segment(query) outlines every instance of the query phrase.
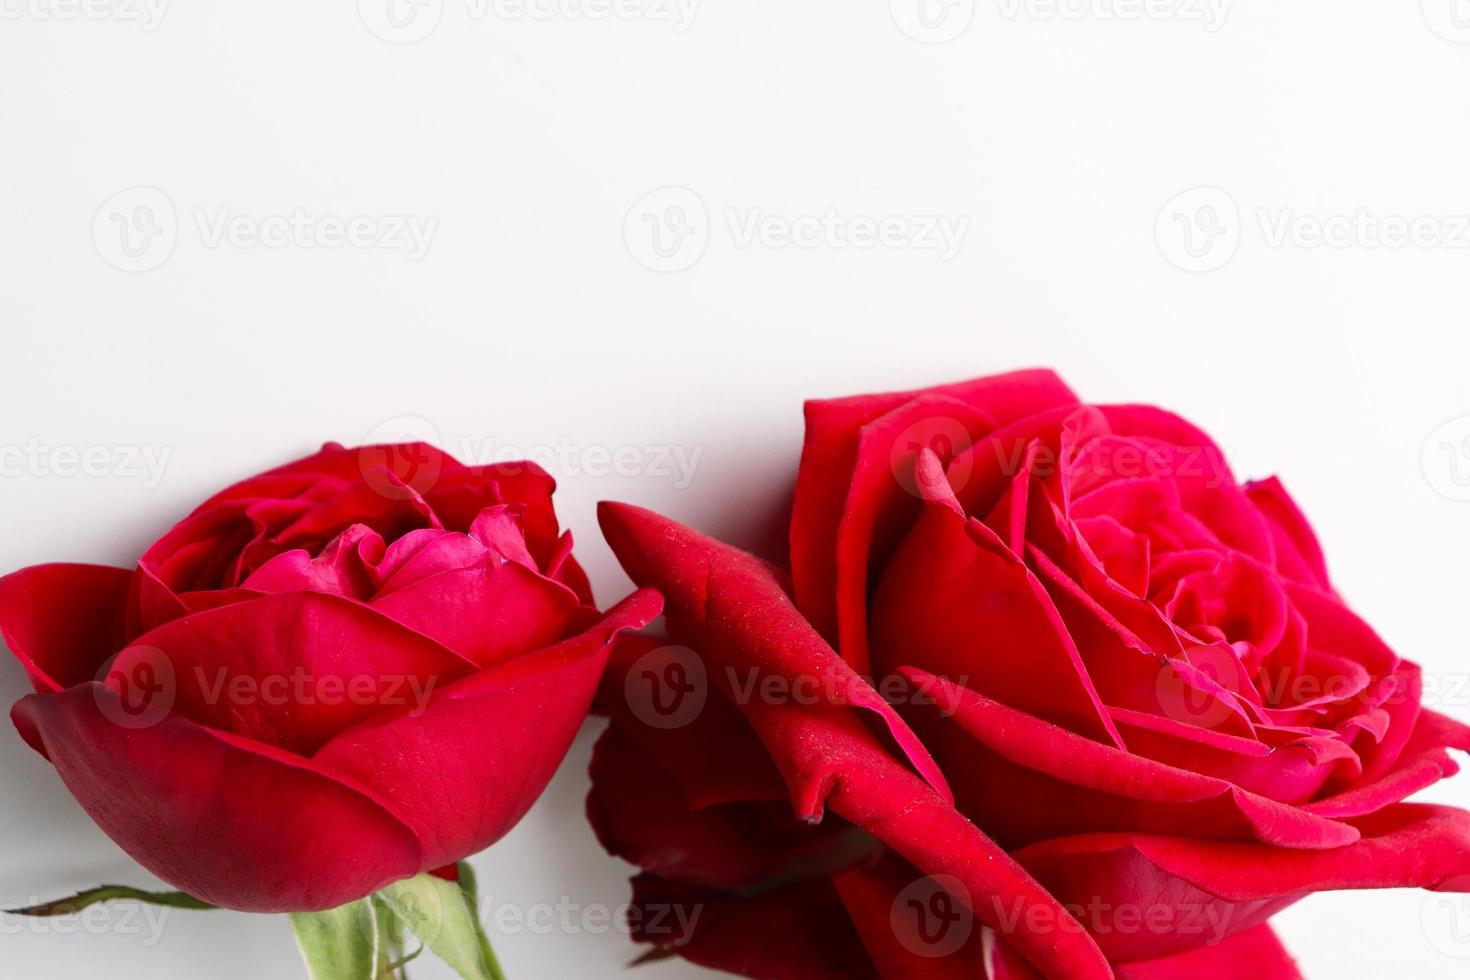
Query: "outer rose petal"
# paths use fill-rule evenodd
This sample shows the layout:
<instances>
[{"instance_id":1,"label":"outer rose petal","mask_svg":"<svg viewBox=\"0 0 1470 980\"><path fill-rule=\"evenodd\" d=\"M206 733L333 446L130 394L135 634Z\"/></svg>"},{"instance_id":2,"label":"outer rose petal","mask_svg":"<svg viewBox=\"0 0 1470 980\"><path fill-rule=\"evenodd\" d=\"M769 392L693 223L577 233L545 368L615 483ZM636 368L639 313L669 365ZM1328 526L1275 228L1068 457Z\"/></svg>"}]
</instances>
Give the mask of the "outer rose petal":
<instances>
[{"instance_id":1,"label":"outer rose petal","mask_svg":"<svg viewBox=\"0 0 1470 980\"><path fill-rule=\"evenodd\" d=\"M24 667L36 692L52 692L96 678L101 667L117 648L122 616L133 574L125 570L102 566L71 564L46 564L26 568L0 578L0 635Z\"/></svg>"},{"instance_id":2,"label":"outer rose petal","mask_svg":"<svg viewBox=\"0 0 1470 980\"><path fill-rule=\"evenodd\" d=\"M112 720L127 716L115 693L93 681L55 694L30 695L12 709L18 723L34 726L65 785L104 832L148 870L186 893L217 905L252 912L312 911L338 907L421 870L420 848L412 833L367 793L330 776L305 759L202 727L178 715L168 715L151 727L127 728Z\"/></svg>"},{"instance_id":3,"label":"outer rose petal","mask_svg":"<svg viewBox=\"0 0 1470 980\"><path fill-rule=\"evenodd\" d=\"M633 878L634 891L630 915L635 940L652 943L702 966L760 980L879 980L865 954L857 935L829 881L819 880L740 897L683 885L650 875ZM692 921L692 929L683 929L679 918Z\"/></svg>"},{"instance_id":4,"label":"outer rose petal","mask_svg":"<svg viewBox=\"0 0 1470 980\"><path fill-rule=\"evenodd\" d=\"M668 880L731 892L757 890L769 882L783 879L790 865L813 862L837 845L837 834L827 825L813 827L793 819L786 796L774 801L737 801L698 807L679 790L677 775L645 756L627 729L615 723L597 740L590 769L593 785L587 801L588 817L603 847L610 853ZM726 770L732 761L712 746L707 766Z\"/></svg>"},{"instance_id":5,"label":"outer rose petal","mask_svg":"<svg viewBox=\"0 0 1470 980\"><path fill-rule=\"evenodd\" d=\"M423 847L425 869L447 864L483 849L508 832L542 793L585 717L614 637L619 630L640 628L659 613L660 602L656 593L641 590L617 606L594 628L554 647L507 662L438 692L425 708L415 705L391 715L374 718L333 738L314 757L315 764L372 788L418 837Z\"/></svg>"},{"instance_id":6,"label":"outer rose petal","mask_svg":"<svg viewBox=\"0 0 1470 980\"><path fill-rule=\"evenodd\" d=\"M833 880L871 960L884 980L971 980L983 976L981 931L972 917L951 909L941 911L945 918L934 917L932 904L936 891L904 892L923 880L921 874L891 856L875 867L854 867L836 876ZM917 923L926 929L937 926L932 932L918 932ZM923 917L916 922L907 916Z\"/></svg>"},{"instance_id":7,"label":"outer rose petal","mask_svg":"<svg viewBox=\"0 0 1470 980\"><path fill-rule=\"evenodd\" d=\"M851 705L872 713L884 723L915 769L942 794L949 794L944 778L924 747L895 711L823 641L795 608L769 569L754 557L641 508L605 502L598 507L604 533L626 571L638 584L659 588L668 600L670 620L685 630L710 639L701 649L715 667L724 668L740 682L773 677L797 684L816 683L818 694L834 704Z\"/></svg>"},{"instance_id":8,"label":"outer rose petal","mask_svg":"<svg viewBox=\"0 0 1470 980\"><path fill-rule=\"evenodd\" d=\"M1163 959L1131 964L1118 970L1118 980L1233 980L1246 976L1254 980L1300 980L1301 975L1293 959L1267 924L1261 924L1231 936L1218 944Z\"/></svg>"},{"instance_id":9,"label":"outer rose petal","mask_svg":"<svg viewBox=\"0 0 1470 980\"><path fill-rule=\"evenodd\" d=\"M1098 909L1087 923L1114 962L1155 959L1197 948L1212 939L1252 927L1305 895L1319 891L1416 886L1441 891L1470 891L1470 813L1446 807L1398 804L1354 822L1364 835L1357 843L1331 850L1289 850L1257 844L1194 841L1173 837L1133 834L1097 834L1057 839L1023 849L1014 856L1062 901ZM1123 911L1139 917L1158 904L1181 910L1181 916L1167 928L1121 930L1116 916ZM1194 910L1190 922L1183 917L1183 910Z\"/></svg>"},{"instance_id":10,"label":"outer rose petal","mask_svg":"<svg viewBox=\"0 0 1470 980\"><path fill-rule=\"evenodd\" d=\"M1119 966L1116 972L1117 980L1237 980L1244 977L1253 980L1302 980L1296 964L1267 924L1261 924L1229 937L1216 944L1166 958ZM987 980L1043 980L1001 940L987 930Z\"/></svg>"},{"instance_id":11,"label":"outer rose petal","mask_svg":"<svg viewBox=\"0 0 1470 980\"><path fill-rule=\"evenodd\" d=\"M626 743L645 771L658 770L674 782L664 790L677 792L694 810L738 801L788 801L788 793L782 777L744 715L724 697L709 697L700 712L687 724L672 728L650 728L630 706L630 698L651 698L657 691L658 676L649 677L647 655L672 643L667 638L642 634L623 634L616 643L596 702L609 714L618 733L607 738Z\"/></svg>"},{"instance_id":12,"label":"outer rose petal","mask_svg":"<svg viewBox=\"0 0 1470 980\"><path fill-rule=\"evenodd\" d=\"M590 769L593 783L587 802L588 817L606 850L670 881L747 894L800 875L825 876L853 862L875 857L883 849L871 837L836 820L813 824L793 818L788 790L781 774L745 717L717 691L688 724L673 728L651 728L629 701L641 697L643 657L660 646L653 638L625 635L619 639L604 679L601 701L608 706L612 722L596 744Z\"/></svg>"},{"instance_id":13,"label":"outer rose petal","mask_svg":"<svg viewBox=\"0 0 1470 980\"><path fill-rule=\"evenodd\" d=\"M860 469L898 484L890 470L893 441L903 432L901 427L892 431L886 444L880 438L862 442L860 430L919 397L930 396L929 409L933 415L951 414L943 406L958 403L979 415L960 424L973 424L982 416L992 425L1005 425L1061 404L1076 404L1076 397L1054 373L1044 370L1030 370L921 390L808 402L805 409L807 429L795 496L791 532L792 575L798 606L828 639L837 641L838 553L839 529L850 507L868 511L867 517L855 518L865 525L882 520L885 511L904 502L867 486L872 476L857 476ZM920 410L915 418L905 417L906 426L918 422L925 412ZM855 478L865 483L864 489L854 490ZM856 580L849 576L849 589Z\"/></svg>"}]
</instances>

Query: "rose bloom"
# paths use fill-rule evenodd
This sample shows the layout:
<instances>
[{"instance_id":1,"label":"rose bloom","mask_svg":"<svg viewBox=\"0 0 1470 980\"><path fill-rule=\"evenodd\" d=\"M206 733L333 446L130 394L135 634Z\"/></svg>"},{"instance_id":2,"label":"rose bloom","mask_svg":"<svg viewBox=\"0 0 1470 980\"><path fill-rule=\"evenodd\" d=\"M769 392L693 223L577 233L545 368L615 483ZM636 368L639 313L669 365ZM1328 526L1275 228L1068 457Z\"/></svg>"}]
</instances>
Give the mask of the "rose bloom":
<instances>
[{"instance_id":1,"label":"rose bloom","mask_svg":"<svg viewBox=\"0 0 1470 980\"><path fill-rule=\"evenodd\" d=\"M321 911L356 900L396 880L451 864L490 845L511 829L544 789L584 718L617 630L640 627L659 611L657 595L639 592L605 615L598 612L552 509L553 479L529 462L470 468L427 445L372 446L353 450L330 444L314 455L236 484L213 497L147 549L134 570L68 563L33 566L0 579L0 631L37 691L15 704L11 718L27 742L50 760L70 791L105 832L143 866L172 885L210 903L253 912Z\"/></svg>"},{"instance_id":2,"label":"rose bloom","mask_svg":"<svg viewBox=\"0 0 1470 980\"><path fill-rule=\"evenodd\" d=\"M603 530L632 579L665 593L671 640L629 636L619 643L602 693L613 721L595 751L589 815L606 848L643 869L634 882L634 937L699 963L749 977L1287 978L1299 975L1266 920L1315 890L1399 887L1470 891L1470 814L1401 801L1455 771L1445 748L1470 749L1470 730L1421 706L1419 668L1396 655L1337 595L1310 527L1277 480L1237 484L1220 451L1199 429L1155 407L1083 405L1051 372L1032 371L921 391L811 402L790 530L789 573L637 507L604 505Z\"/></svg>"}]
</instances>

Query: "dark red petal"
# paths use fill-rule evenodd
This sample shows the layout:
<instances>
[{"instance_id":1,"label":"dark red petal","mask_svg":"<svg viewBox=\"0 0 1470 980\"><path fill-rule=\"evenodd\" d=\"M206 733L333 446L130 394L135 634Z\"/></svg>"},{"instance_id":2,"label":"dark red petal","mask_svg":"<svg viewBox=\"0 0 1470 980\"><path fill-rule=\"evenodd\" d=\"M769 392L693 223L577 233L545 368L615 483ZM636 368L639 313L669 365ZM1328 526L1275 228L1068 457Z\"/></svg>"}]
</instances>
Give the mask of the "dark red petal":
<instances>
[{"instance_id":1,"label":"dark red petal","mask_svg":"<svg viewBox=\"0 0 1470 980\"><path fill-rule=\"evenodd\" d=\"M890 856L880 865L848 869L833 880L868 953L884 980L972 980L983 975L982 929L967 910L944 899L935 880L926 878L901 861Z\"/></svg>"},{"instance_id":2,"label":"dark red petal","mask_svg":"<svg viewBox=\"0 0 1470 980\"><path fill-rule=\"evenodd\" d=\"M686 668L698 656L686 648L671 646L672 640L654 634L623 634L617 640L596 702L611 716L614 728L636 745L636 754L651 766L662 770L689 806L696 809L736 801L788 801L785 783L750 724L735 706L720 692L711 692L697 711L659 712L652 707L652 699L664 692L671 660L664 654L672 650L681 656L680 668Z\"/></svg>"},{"instance_id":3,"label":"dark red petal","mask_svg":"<svg viewBox=\"0 0 1470 980\"><path fill-rule=\"evenodd\" d=\"M309 761L242 738L212 731L178 715L167 715L151 725L132 728L123 705L112 691L95 681L54 694L28 696L15 709L39 731L47 752L70 791L108 836L151 872L188 894L213 904L253 912L313 911L335 908L421 870L420 850L414 835L370 795L327 774Z\"/></svg>"},{"instance_id":4,"label":"dark red petal","mask_svg":"<svg viewBox=\"0 0 1470 980\"><path fill-rule=\"evenodd\" d=\"M799 868L808 868L811 876L840 870L842 858L851 861L880 848L869 838L836 820L813 826L794 819L785 792L775 799L745 799L702 805L682 791L680 775L642 751L641 744L628 727L615 723L597 741L590 771L593 784L587 803L589 818L601 844L611 854L672 881L735 892L749 892L797 877ZM706 745L705 768L728 772L745 760L720 745ZM855 835L863 840L844 840L844 835Z\"/></svg>"},{"instance_id":5,"label":"dark red petal","mask_svg":"<svg viewBox=\"0 0 1470 980\"><path fill-rule=\"evenodd\" d=\"M759 980L879 980L829 880L816 880L746 896L703 889L647 875L633 878L633 899L629 915L634 938L705 967Z\"/></svg>"},{"instance_id":6,"label":"dark red petal","mask_svg":"<svg viewBox=\"0 0 1470 980\"><path fill-rule=\"evenodd\" d=\"M871 713L881 720L917 771L943 794L949 793L942 774L920 742L887 703L833 651L796 609L767 566L754 557L641 508L605 502L599 506L599 519L610 545L631 578L640 585L658 588L667 599L669 620L674 633L700 637L699 648L714 669L741 683L771 677L812 687L816 695L835 705L850 705Z\"/></svg>"}]
</instances>

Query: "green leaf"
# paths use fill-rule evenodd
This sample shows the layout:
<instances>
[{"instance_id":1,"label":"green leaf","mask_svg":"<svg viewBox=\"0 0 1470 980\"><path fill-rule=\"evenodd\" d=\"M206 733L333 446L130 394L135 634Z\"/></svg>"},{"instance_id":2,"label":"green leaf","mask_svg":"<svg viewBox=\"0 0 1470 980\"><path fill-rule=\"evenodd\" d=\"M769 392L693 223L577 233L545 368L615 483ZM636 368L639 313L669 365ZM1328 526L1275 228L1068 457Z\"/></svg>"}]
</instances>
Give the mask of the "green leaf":
<instances>
[{"instance_id":1,"label":"green leaf","mask_svg":"<svg viewBox=\"0 0 1470 980\"><path fill-rule=\"evenodd\" d=\"M40 917L74 914L94 904L119 899L135 900L156 905L193 910L211 910L217 907L181 892L151 892L120 885L103 885L66 898L26 908L6 910L12 914Z\"/></svg>"},{"instance_id":2,"label":"green leaf","mask_svg":"<svg viewBox=\"0 0 1470 980\"><path fill-rule=\"evenodd\" d=\"M476 919L478 938L483 959L492 966L495 976L504 976L484 929L479 913L479 902L476 872L467 861L460 861L456 867L460 889L464 894Z\"/></svg>"},{"instance_id":3,"label":"green leaf","mask_svg":"<svg viewBox=\"0 0 1470 980\"><path fill-rule=\"evenodd\" d=\"M323 912L290 914L290 919L311 980L376 980L379 974L379 938L378 923L369 898Z\"/></svg>"},{"instance_id":4,"label":"green leaf","mask_svg":"<svg viewBox=\"0 0 1470 980\"><path fill-rule=\"evenodd\" d=\"M426 873L389 886L378 894L428 949L445 962L466 980L505 980L480 924L473 896L473 874L467 891L463 886Z\"/></svg>"}]
</instances>

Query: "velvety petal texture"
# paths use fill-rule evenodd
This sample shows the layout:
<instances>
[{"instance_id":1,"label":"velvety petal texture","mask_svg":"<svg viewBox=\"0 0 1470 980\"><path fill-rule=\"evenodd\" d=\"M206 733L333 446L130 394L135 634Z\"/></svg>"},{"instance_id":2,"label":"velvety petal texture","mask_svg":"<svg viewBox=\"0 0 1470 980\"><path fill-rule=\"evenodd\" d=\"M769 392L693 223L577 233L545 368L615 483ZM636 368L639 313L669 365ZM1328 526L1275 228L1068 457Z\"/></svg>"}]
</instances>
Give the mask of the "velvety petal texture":
<instances>
[{"instance_id":1,"label":"velvety petal texture","mask_svg":"<svg viewBox=\"0 0 1470 980\"><path fill-rule=\"evenodd\" d=\"M638 592L606 614L599 613L551 507L551 477L529 462L470 468L428 445L344 447L331 443L317 454L243 481L212 497L146 550L134 571L82 565L41 565L0 578L0 632L37 691L15 705L11 716L24 739L52 762L67 787L102 829L140 863L175 887L213 904L255 912L317 911L355 901L400 878L449 865L495 842L510 830L543 791L585 716L617 634L646 625L662 607L657 593Z\"/></svg>"},{"instance_id":2,"label":"velvety petal texture","mask_svg":"<svg viewBox=\"0 0 1470 980\"><path fill-rule=\"evenodd\" d=\"M1470 751L1470 728L1421 704L1426 679L1341 598L1307 517L1279 479L1238 482L1221 449L1195 425L1151 405L1085 405L1050 371L1027 371L923 390L810 402L790 534L789 574L638 507L604 505L602 529L630 578L667 596L669 635L621 640L599 698L611 720L594 756L589 816L607 850L639 866L634 907L644 916L660 901L715 911L673 934L635 927L634 938L715 968L751 977L1165 978L1247 976L1284 980L1300 973L1267 922L1275 912L1319 890L1402 887L1470 891L1470 816L1405 800L1459 770L1452 753Z\"/></svg>"}]
</instances>

